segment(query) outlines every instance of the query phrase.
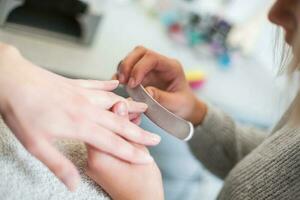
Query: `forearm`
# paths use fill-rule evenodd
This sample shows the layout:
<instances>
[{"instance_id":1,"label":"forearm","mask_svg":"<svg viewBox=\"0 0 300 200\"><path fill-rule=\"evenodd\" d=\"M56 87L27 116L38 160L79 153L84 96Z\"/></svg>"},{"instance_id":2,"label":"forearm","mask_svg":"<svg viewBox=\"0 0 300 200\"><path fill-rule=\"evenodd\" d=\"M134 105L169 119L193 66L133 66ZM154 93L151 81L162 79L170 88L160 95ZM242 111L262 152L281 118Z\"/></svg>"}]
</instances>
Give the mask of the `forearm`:
<instances>
[{"instance_id":1,"label":"forearm","mask_svg":"<svg viewBox=\"0 0 300 200\"><path fill-rule=\"evenodd\" d=\"M14 78L17 73L19 73L21 77L22 74L17 68L18 65L16 63L20 62L20 57L21 57L17 49L11 46L6 44L0 43L0 112L1 114L5 106L7 99L7 97L11 91L11 85L15 84L19 81L14 79Z\"/></svg>"},{"instance_id":2,"label":"forearm","mask_svg":"<svg viewBox=\"0 0 300 200\"><path fill-rule=\"evenodd\" d=\"M267 134L267 133L251 127L243 127L235 123L234 120L218 109L209 106L206 116L201 125L196 128L195 135L189 143L191 150L200 161L212 172L221 178L224 178L235 165L238 162L260 144L262 143Z\"/></svg>"},{"instance_id":3,"label":"forearm","mask_svg":"<svg viewBox=\"0 0 300 200\"><path fill-rule=\"evenodd\" d=\"M191 98L193 98L193 101L191 101L193 105L191 107L191 111L186 120L190 121L194 126L197 126L201 124L204 120L207 113L207 110L208 108L206 104L200 100L198 100L196 96L193 94L192 93Z\"/></svg>"},{"instance_id":4,"label":"forearm","mask_svg":"<svg viewBox=\"0 0 300 200\"><path fill-rule=\"evenodd\" d=\"M18 49L10 45L0 43L0 113L6 112L9 106L9 100L13 99L15 94L19 94L28 85L36 85L37 81L40 77L34 75L40 69L33 64L29 61L24 58L18 50Z\"/></svg>"}]
</instances>

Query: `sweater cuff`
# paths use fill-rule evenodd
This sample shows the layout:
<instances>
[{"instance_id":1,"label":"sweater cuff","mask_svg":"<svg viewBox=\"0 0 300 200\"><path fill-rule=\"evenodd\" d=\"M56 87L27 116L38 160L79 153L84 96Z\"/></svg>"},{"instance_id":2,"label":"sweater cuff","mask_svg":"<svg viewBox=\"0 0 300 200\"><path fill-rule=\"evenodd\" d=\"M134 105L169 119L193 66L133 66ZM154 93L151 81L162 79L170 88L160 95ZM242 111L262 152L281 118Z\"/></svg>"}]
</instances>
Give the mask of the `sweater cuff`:
<instances>
[{"instance_id":1,"label":"sweater cuff","mask_svg":"<svg viewBox=\"0 0 300 200\"><path fill-rule=\"evenodd\" d=\"M196 133L196 134L200 134L202 131L209 130L209 132L213 132L216 133L222 130L228 126L225 120L229 117L225 115L224 112L213 106L208 104L207 107L208 107L206 115L203 121L199 126L195 127Z\"/></svg>"}]
</instances>

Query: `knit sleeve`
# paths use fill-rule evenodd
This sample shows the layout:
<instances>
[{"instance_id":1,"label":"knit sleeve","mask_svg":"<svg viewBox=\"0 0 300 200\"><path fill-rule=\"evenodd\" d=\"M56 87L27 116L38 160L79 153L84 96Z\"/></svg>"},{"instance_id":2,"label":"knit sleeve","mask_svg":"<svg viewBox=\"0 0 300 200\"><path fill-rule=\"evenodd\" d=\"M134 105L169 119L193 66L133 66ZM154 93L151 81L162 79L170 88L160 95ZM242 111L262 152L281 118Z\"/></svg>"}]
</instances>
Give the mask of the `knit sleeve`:
<instances>
[{"instance_id":1,"label":"knit sleeve","mask_svg":"<svg viewBox=\"0 0 300 200\"><path fill-rule=\"evenodd\" d=\"M207 114L202 124L195 129L195 134L189 142L190 149L198 160L213 173L223 179L235 165L239 161L248 154L261 143L267 137L267 133L252 127L244 127L235 123L232 118L216 108L209 106Z\"/></svg>"}]
</instances>

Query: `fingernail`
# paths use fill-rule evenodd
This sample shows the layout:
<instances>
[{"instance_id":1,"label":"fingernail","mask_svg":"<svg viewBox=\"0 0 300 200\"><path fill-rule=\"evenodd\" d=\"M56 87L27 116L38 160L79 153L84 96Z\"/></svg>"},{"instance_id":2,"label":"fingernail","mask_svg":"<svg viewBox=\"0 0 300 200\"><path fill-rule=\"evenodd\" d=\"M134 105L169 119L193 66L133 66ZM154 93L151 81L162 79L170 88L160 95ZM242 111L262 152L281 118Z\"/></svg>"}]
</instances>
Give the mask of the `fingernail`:
<instances>
[{"instance_id":1,"label":"fingernail","mask_svg":"<svg viewBox=\"0 0 300 200\"><path fill-rule=\"evenodd\" d=\"M133 77L131 77L129 81L129 86L133 88L134 86L135 88L135 81Z\"/></svg>"},{"instance_id":2,"label":"fingernail","mask_svg":"<svg viewBox=\"0 0 300 200\"><path fill-rule=\"evenodd\" d=\"M127 108L125 103L121 103L120 102L119 107L117 111L118 115L123 116L127 115L128 113Z\"/></svg>"},{"instance_id":3,"label":"fingernail","mask_svg":"<svg viewBox=\"0 0 300 200\"><path fill-rule=\"evenodd\" d=\"M72 174L69 174L65 175L63 178L62 176L62 181L67 187L70 191L75 191L80 180L76 175Z\"/></svg>"},{"instance_id":4,"label":"fingernail","mask_svg":"<svg viewBox=\"0 0 300 200\"><path fill-rule=\"evenodd\" d=\"M152 144L156 145L156 144L160 143L161 139L162 138L158 135L150 133L150 134L149 138L152 143Z\"/></svg>"},{"instance_id":5,"label":"fingernail","mask_svg":"<svg viewBox=\"0 0 300 200\"><path fill-rule=\"evenodd\" d=\"M117 69L119 70L123 62L123 60L121 60L118 64Z\"/></svg>"}]
</instances>

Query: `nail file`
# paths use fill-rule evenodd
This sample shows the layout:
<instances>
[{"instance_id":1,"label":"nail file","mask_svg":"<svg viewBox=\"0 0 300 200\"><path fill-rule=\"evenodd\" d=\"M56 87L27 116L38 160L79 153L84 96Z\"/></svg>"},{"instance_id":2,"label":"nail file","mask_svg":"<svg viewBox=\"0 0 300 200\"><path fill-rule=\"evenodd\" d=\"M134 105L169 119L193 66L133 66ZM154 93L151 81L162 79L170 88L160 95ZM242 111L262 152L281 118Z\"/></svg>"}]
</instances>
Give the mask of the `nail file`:
<instances>
[{"instance_id":1,"label":"nail file","mask_svg":"<svg viewBox=\"0 0 300 200\"><path fill-rule=\"evenodd\" d=\"M126 87L126 89L130 97L134 100L138 102L142 102L147 104L148 108L145 114L148 118L158 126L164 130L168 133L182 140L187 141L192 138L194 132L194 128L191 122L189 122L183 119L169 111L164 107L161 105L154 99L151 96L145 89L142 85L140 85L135 88L132 88Z\"/></svg>"}]
</instances>

